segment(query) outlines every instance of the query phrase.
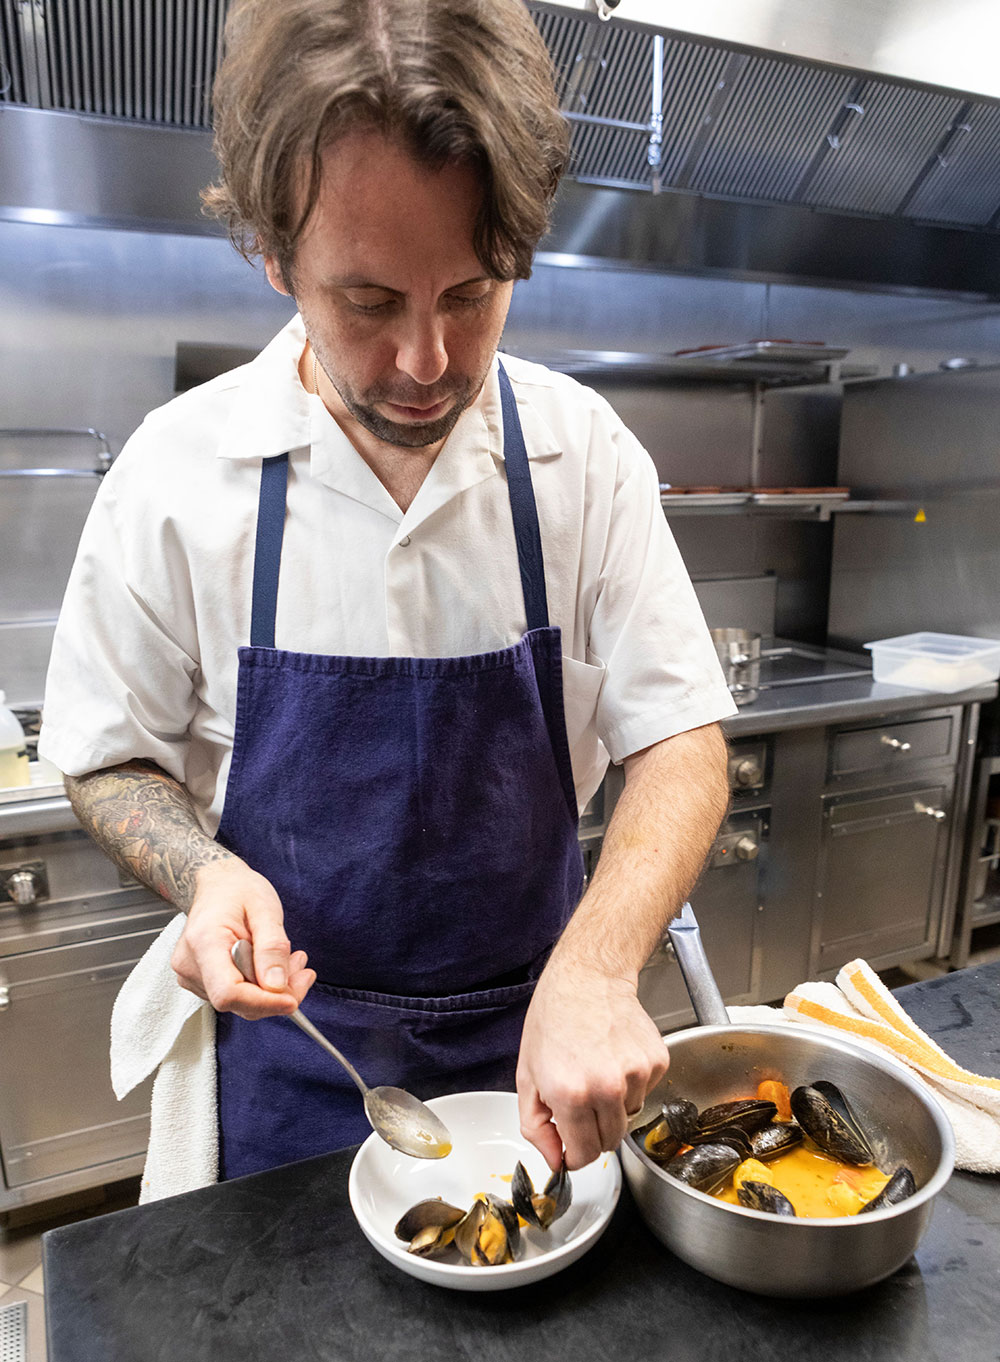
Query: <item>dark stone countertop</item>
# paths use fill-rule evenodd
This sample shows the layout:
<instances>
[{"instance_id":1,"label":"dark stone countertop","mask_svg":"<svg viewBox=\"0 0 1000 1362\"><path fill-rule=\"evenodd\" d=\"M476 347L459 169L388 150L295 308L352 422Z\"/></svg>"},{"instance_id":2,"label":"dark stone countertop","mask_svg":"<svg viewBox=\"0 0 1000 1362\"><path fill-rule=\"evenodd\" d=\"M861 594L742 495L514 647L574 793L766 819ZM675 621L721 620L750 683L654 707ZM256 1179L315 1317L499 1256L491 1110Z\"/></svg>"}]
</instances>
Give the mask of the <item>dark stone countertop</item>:
<instances>
[{"instance_id":1,"label":"dark stone countertop","mask_svg":"<svg viewBox=\"0 0 1000 1362\"><path fill-rule=\"evenodd\" d=\"M457 1293L422 1284L396 1270L370 1248L352 1218L346 1180L354 1150L344 1151L51 1231L43 1237L49 1362L250 1362L293 1359L297 1362L588 1362L669 1357L674 1362L876 1362L937 1362L959 1356L965 1362L996 1362L998 1355L997 1297L1000 1292L1000 1178L957 1173L936 1200L932 1222L915 1256L895 1276L859 1294L832 1300L790 1302L749 1295L707 1279L672 1256L643 1225L626 1188L606 1234L583 1259L544 1283L498 1293ZM980 1072L1000 1074L1000 968L999 964L962 971L897 991L900 1001L958 1062Z\"/></svg>"}]
</instances>

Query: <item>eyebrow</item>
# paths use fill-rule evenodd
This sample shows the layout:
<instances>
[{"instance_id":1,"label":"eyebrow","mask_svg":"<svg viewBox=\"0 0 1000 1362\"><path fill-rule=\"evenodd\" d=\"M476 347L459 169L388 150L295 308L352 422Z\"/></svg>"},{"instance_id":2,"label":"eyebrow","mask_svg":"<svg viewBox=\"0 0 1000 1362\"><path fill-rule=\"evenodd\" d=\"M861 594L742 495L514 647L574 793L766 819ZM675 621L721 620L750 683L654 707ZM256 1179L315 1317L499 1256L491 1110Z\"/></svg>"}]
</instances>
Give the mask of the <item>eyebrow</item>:
<instances>
[{"instance_id":1,"label":"eyebrow","mask_svg":"<svg viewBox=\"0 0 1000 1362\"><path fill-rule=\"evenodd\" d=\"M350 276L342 278L330 277L324 282L327 286L345 289L369 289L378 290L398 295L402 292L389 286L361 276ZM445 292L483 282L493 282L492 277L484 274L448 286Z\"/></svg>"}]
</instances>

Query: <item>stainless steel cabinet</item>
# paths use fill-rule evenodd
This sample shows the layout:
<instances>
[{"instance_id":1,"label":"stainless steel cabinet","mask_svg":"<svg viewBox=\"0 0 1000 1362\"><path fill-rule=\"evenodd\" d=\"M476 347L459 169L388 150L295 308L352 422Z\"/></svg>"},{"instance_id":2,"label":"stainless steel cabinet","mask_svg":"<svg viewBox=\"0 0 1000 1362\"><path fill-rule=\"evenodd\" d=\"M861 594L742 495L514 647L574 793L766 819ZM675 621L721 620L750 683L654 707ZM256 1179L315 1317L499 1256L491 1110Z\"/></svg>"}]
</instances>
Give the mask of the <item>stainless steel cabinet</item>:
<instances>
[{"instance_id":1,"label":"stainless steel cabinet","mask_svg":"<svg viewBox=\"0 0 1000 1362\"><path fill-rule=\"evenodd\" d=\"M817 875L812 956L816 972L832 970L861 955L873 964L924 957L934 952L943 904L944 873L948 838L947 820L951 799L951 781L913 788L824 799L824 829Z\"/></svg>"},{"instance_id":2,"label":"stainless steel cabinet","mask_svg":"<svg viewBox=\"0 0 1000 1362\"><path fill-rule=\"evenodd\" d=\"M826 783L821 802L822 825L815 879L810 950L810 974L831 973L852 958L863 957L877 969L936 954L944 913L949 858L953 850L954 792L962 732L962 710L954 708L829 729Z\"/></svg>"},{"instance_id":3,"label":"stainless steel cabinet","mask_svg":"<svg viewBox=\"0 0 1000 1362\"><path fill-rule=\"evenodd\" d=\"M144 1153L148 1136L149 1084L141 1086L119 1104L113 1095L108 1070L108 1041L111 1007L120 984L157 932L150 931L30 953L4 959L0 1022L0 1147L6 1188L23 1190L73 1172L101 1166L101 1182L125 1175L114 1166Z\"/></svg>"}]
</instances>

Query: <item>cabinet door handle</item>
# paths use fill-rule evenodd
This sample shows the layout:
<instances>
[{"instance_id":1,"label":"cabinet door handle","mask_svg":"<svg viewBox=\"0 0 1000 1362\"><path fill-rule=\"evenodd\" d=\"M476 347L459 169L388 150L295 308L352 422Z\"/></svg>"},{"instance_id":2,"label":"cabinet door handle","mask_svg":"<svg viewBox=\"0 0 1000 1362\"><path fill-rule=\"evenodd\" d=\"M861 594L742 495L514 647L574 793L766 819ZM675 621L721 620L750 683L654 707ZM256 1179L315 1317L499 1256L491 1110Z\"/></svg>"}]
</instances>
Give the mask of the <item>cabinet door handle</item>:
<instances>
[{"instance_id":1,"label":"cabinet door handle","mask_svg":"<svg viewBox=\"0 0 1000 1362\"><path fill-rule=\"evenodd\" d=\"M6 1010L10 1004L10 999L9 988L5 985L0 986L0 1011Z\"/></svg>"},{"instance_id":2,"label":"cabinet door handle","mask_svg":"<svg viewBox=\"0 0 1000 1362\"><path fill-rule=\"evenodd\" d=\"M915 801L914 806L914 810L919 813L922 813L938 821L946 819L946 811L942 809L928 806L919 801Z\"/></svg>"},{"instance_id":3,"label":"cabinet door handle","mask_svg":"<svg viewBox=\"0 0 1000 1362\"><path fill-rule=\"evenodd\" d=\"M883 734L880 738L880 742L897 751L904 752L912 750L910 743L888 735Z\"/></svg>"}]
</instances>

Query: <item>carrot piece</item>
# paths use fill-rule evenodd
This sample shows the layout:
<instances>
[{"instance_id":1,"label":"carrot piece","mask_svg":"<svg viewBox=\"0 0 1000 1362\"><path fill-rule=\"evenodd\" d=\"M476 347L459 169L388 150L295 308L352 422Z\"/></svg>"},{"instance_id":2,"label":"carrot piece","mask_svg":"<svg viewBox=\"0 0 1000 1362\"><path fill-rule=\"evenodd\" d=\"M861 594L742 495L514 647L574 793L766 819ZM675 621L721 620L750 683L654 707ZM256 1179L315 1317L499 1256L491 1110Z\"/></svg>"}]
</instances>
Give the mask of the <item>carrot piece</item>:
<instances>
[{"instance_id":1,"label":"carrot piece","mask_svg":"<svg viewBox=\"0 0 1000 1362\"><path fill-rule=\"evenodd\" d=\"M777 1119L783 1121L791 1120L790 1094L786 1085L776 1080L764 1080L758 1085L757 1096L762 1100L774 1102L777 1108Z\"/></svg>"}]
</instances>

